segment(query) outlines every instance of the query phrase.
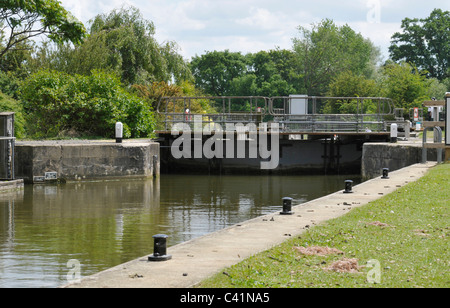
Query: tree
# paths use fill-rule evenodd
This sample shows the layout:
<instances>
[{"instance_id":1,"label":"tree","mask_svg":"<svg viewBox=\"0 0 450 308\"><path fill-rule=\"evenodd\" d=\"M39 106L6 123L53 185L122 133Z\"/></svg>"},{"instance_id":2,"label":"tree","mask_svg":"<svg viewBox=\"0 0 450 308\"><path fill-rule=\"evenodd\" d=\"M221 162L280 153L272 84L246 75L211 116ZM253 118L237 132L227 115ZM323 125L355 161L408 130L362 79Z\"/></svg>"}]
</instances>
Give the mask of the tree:
<instances>
[{"instance_id":1,"label":"tree","mask_svg":"<svg viewBox=\"0 0 450 308\"><path fill-rule=\"evenodd\" d=\"M371 97L378 96L378 88L375 80L367 78L361 75L356 75L350 71L345 71L336 76L330 84L329 89L328 96L333 97ZM323 110L324 113L335 114L344 113L342 114L351 113L357 113L357 102L354 100L343 100L331 100L326 103ZM373 106L366 99L363 112L366 113L368 108Z\"/></svg>"},{"instance_id":2,"label":"tree","mask_svg":"<svg viewBox=\"0 0 450 308\"><path fill-rule=\"evenodd\" d=\"M429 85L428 84L429 90L429 96L430 98L434 98L437 100L443 100L445 99L445 95L448 90L447 86L444 82L440 82L438 79L434 78L429 78L427 81Z\"/></svg>"},{"instance_id":3,"label":"tree","mask_svg":"<svg viewBox=\"0 0 450 308\"><path fill-rule=\"evenodd\" d=\"M402 22L403 33L397 32L392 37L391 45L389 49L392 60L397 61L405 61L415 64L420 70L428 72L428 76L443 80L450 76L449 72L450 66L450 12L439 9L434 9L428 18L422 19L414 18L416 19L405 18Z\"/></svg>"},{"instance_id":4,"label":"tree","mask_svg":"<svg viewBox=\"0 0 450 308\"><path fill-rule=\"evenodd\" d=\"M244 76L247 71L247 61L244 55L239 52L231 52L228 50L223 51L218 51L208 52L203 55L193 57L190 63L190 67L195 80L195 85L209 95L222 96L233 95L230 90L233 79Z\"/></svg>"},{"instance_id":5,"label":"tree","mask_svg":"<svg viewBox=\"0 0 450 308\"><path fill-rule=\"evenodd\" d=\"M60 44L55 47L50 44L43 45L37 53L33 66L36 72L43 67L72 74L89 75L92 70L102 70L117 74L125 85L142 84L148 84L161 81L169 82L173 81L191 80L192 76L186 62L178 52L178 45L174 42L167 42L161 45L154 38L155 30L153 23L145 19L137 8L131 7L118 9L107 14L97 15L90 23L89 36L79 46L73 46L69 44Z\"/></svg>"},{"instance_id":6,"label":"tree","mask_svg":"<svg viewBox=\"0 0 450 308\"><path fill-rule=\"evenodd\" d=\"M52 40L56 42L71 42L75 44L80 43L85 36L86 32L84 25L73 17L69 12L65 10L57 0L2 0L0 7L0 59L9 51L16 49L19 44L31 38L42 35L46 35Z\"/></svg>"},{"instance_id":7,"label":"tree","mask_svg":"<svg viewBox=\"0 0 450 308\"><path fill-rule=\"evenodd\" d=\"M272 97L275 96L287 96L296 92L295 86L297 81L294 69L295 69L295 60L293 52L286 50L275 49L277 50L261 51L257 53L248 55L249 64L251 69L248 71L256 76L255 83L255 95L260 96Z\"/></svg>"},{"instance_id":8,"label":"tree","mask_svg":"<svg viewBox=\"0 0 450 308\"><path fill-rule=\"evenodd\" d=\"M212 95L221 96L284 96L297 92L296 88L299 78L295 71L295 57L292 51L276 49L277 50L263 51L243 55L240 53L232 53L227 50L222 52L218 51L209 52L204 55L194 57L191 63L191 68L194 75L197 87Z\"/></svg>"},{"instance_id":9,"label":"tree","mask_svg":"<svg viewBox=\"0 0 450 308\"><path fill-rule=\"evenodd\" d=\"M424 100L430 99L429 94L430 94L429 81L427 81L426 76L422 73L414 66L405 62L400 63L400 64L389 62L382 69L383 76L380 82L382 86L380 96L388 97L392 99L397 108L404 108L408 110L414 107L420 107Z\"/></svg>"},{"instance_id":10,"label":"tree","mask_svg":"<svg viewBox=\"0 0 450 308\"><path fill-rule=\"evenodd\" d=\"M332 20L326 19L318 24L313 24L311 30L303 27L297 28L302 36L293 39L293 49L296 55L298 75L303 77L301 88L305 88L308 95L324 95L328 90L328 86L334 77L340 73L346 71L350 71L357 75L363 75L369 78L373 73L380 53L370 40L364 38L361 34L357 33L347 25L340 27L334 24Z\"/></svg>"}]
</instances>

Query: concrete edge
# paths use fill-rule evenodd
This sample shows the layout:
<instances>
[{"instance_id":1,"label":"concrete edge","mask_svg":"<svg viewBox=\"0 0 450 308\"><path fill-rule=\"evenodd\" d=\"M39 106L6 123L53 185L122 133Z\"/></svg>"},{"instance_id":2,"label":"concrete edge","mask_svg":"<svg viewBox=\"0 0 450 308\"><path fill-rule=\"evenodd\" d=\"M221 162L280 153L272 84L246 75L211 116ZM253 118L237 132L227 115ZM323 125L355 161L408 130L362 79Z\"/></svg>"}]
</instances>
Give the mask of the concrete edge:
<instances>
[{"instance_id":1,"label":"concrete edge","mask_svg":"<svg viewBox=\"0 0 450 308\"><path fill-rule=\"evenodd\" d=\"M280 215L278 211L243 222L226 228L176 245L168 248L167 253L173 256L172 260L165 262L148 262L146 256L124 263L101 272L63 286L63 288L185 288L192 287L223 269L238 263L251 256L269 249L282 243L291 237L299 235L310 227L344 215L354 208L365 205L395 191L406 184L420 179L431 168L437 164L430 162L426 164L417 164L389 173L389 180L384 180L379 177L367 181L353 187L353 194L344 194L342 190L314 200L291 207L294 215L288 216Z\"/></svg>"},{"instance_id":2,"label":"concrete edge","mask_svg":"<svg viewBox=\"0 0 450 308\"><path fill-rule=\"evenodd\" d=\"M24 187L24 180L20 179L16 180L4 181L0 181L0 193L7 192L13 190L23 189Z\"/></svg>"}]
</instances>

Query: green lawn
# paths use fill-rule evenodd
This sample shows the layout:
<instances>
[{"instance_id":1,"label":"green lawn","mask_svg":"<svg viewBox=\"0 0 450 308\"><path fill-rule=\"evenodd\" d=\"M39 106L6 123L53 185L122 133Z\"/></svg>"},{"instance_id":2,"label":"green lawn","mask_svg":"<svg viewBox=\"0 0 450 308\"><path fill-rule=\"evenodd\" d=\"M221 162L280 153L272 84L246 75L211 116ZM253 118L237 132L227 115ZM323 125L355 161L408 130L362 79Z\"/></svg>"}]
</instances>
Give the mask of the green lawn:
<instances>
[{"instance_id":1,"label":"green lawn","mask_svg":"<svg viewBox=\"0 0 450 308\"><path fill-rule=\"evenodd\" d=\"M408 184L397 191L365 206L354 209L346 215L310 229L305 233L270 250L256 255L230 268L225 269L215 276L201 283L198 287L217 288L226 287L247 288L278 287L287 288L320 287L380 287L384 288L423 287L432 288L439 287L450 288L450 254L449 250L450 222L450 163L433 168L426 176L416 182ZM338 272L327 268L334 268L334 262L356 258L358 267L356 273ZM342 252L323 256L301 254L299 250L313 246L334 248Z\"/></svg>"}]
</instances>

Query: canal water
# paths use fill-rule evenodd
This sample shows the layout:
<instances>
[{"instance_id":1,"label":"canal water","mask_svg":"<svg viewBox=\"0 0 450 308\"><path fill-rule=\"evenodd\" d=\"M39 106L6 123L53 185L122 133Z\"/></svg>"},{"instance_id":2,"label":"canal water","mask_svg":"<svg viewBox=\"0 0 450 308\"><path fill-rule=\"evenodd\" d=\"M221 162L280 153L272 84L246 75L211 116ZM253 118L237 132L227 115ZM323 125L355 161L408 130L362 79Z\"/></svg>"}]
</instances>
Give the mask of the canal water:
<instances>
[{"instance_id":1,"label":"canal water","mask_svg":"<svg viewBox=\"0 0 450 308\"><path fill-rule=\"evenodd\" d=\"M302 203L342 189L346 179L360 181L358 176L218 176L162 175L159 179L72 183L59 185L26 185L24 190L0 194L0 288L19 287L42 288L53 288L66 284L68 275L74 264L68 264L70 259L79 262L82 278L122 263L151 254L153 250L152 235L161 233L169 235L168 247L265 214L282 211L282 197L293 197L294 203Z\"/></svg>"}]
</instances>

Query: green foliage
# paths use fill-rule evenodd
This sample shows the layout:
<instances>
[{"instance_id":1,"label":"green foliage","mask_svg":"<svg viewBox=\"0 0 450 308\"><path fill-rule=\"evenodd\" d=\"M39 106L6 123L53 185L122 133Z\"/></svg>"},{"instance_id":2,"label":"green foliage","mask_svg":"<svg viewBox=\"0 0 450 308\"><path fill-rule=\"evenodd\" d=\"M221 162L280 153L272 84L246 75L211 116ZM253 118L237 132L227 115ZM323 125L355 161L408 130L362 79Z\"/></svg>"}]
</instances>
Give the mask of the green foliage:
<instances>
[{"instance_id":1,"label":"green foliage","mask_svg":"<svg viewBox=\"0 0 450 308\"><path fill-rule=\"evenodd\" d=\"M226 50L222 52L218 51L208 52L204 55L194 57L191 63L191 69L195 78L195 85L203 91L211 95L218 96L263 96L267 97L280 96L284 96L297 92L296 88L299 78L295 73L294 69L295 65L295 58L293 52L286 50L275 49L277 50L263 51L254 54L250 53L246 55L230 52ZM243 105L238 106L234 106L233 110L243 110L247 108Z\"/></svg>"},{"instance_id":2,"label":"green foliage","mask_svg":"<svg viewBox=\"0 0 450 308\"><path fill-rule=\"evenodd\" d=\"M22 42L31 38L41 35L46 35L52 40L56 42L71 42L76 44L80 43L85 36L86 32L84 25L77 20L67 11L62 7L60 2L56 0L3 0L0 9L0 23L9 28L7 37L4 36L4 32L0 33L0 38L5 39L0 42L0 59L9 51L13 49Z\"/></svg>"},{"instance_id":3,"label":"green foliage","mask_svg":"<svg viewBox=\"0 0 450 308\"><path fill-rule=\"evenodd\" d=\"M240 96L263 96L267 97L286 96L296 92L295 86L298 80L294 72L295 60L293 52L286 50L275 49L277 50L263 51L253 54L246 55L247 63L247 70L245 75L234 79L231 84L232 94Z\"/></svg>"},{"instance_id":4,"label":"green foliage","mask_svg":"<svg viewBox=\"0 0 450 308\"><path fill-rule=\"evenodd\" d=\"M20 91L28 121L33 124L29 131L31 135L38 138L47 137L56 137L62 132L77 133L82 135L106 137L114 137L114 124L119 121L124 124L124 137L147 137L152 134L154 123L154 118L150 108L145 102L135 96L130 94L122 88L119 79L113 75L98 71L94 71L90 76L72 75L54 71L42 71L32 75L24 81Z\"/></svg>"},{"instance_id":5,"label":"green foliage","mask_svg":"<svg viewBox=\"0 0 450 308\"><path fill-rule=\"evenodd\" d=\"M397 108L404 108L407 110L414 107L418 107L422 106L423 100L430 100L429 91L429 82L427 82L425 75L419 72L417 68L407 63L395 64L397 63L388 63L382 68L384 77L381 82L383 87L381 91L382 91L383 96L393 99Z\"/></svg>"},{"instance_id":6,"label":"green foliage","mask_svg":"<svg viewBox=\"0 0 450 308\"><path fill-rule=\"evenodd\" d=\"M0 69L5 72L14 72L15 75L25 75L27 72L26 64L32 59L32 53L34 48L34 44L29 41L23 41L16 44L14 49L11 49L0 58Z\"/></svg>"},{"instance_id":7,"label":"green foliage","mask_svg":"<svg viewBox=\"0 0 450 308\"><path fill-rule=\"evenodd\" d=\"M331 20L327 19L318 24L314 24L311 30L299 26L300 38L293 38L293 49L296 55L298 75L303 77L302 83L308 95L323 95L328 91L328 87L334 77L345 71L350 71L356 75L362 75L370 78L373 73L380 53L370 40L366 39L360 34L357 33L347 25L339 27Z\"/></svg>"},{"instance_id":8,"label":"green foliage","mask_svg":"<svg viewBox=\"0 0 450 308\"><path fill-rule=\"evenodd\" d=\"M231 84L234 78L242 77L245 74L247 66L246 57L239 52L230 52L228 49L222 52L218 51L208 52L201 56L197 56L193 57L190 63L191 70L195 79L195 85L207 93L216 96L224 96L231 95L230 90Z\"/></svg>"},{"instance_id":9,"label":"green foliage","mask_svg":"<svg viewBox=\"0 0 450 308\"><path fill-rule=\"evenodd\" d=\"M435 98L438 100L444 100L445 94L447 91L448 93L450 89L445 82L440 82L438 79L434 78L429 78L427 81L428 85L428 89L429 95L427 95L431 98Z\"/></svg>"},{"instance_id":10,"label":"green foliage","mask_svg":"<svg viewBox=\"0 0 450 308\"><path fill-rule=\"evenodd\" d=\"M328 96L333 97L375 97L378 93L378 88L376 82L372 79L368 79L363 76L358 76L349 71L341 73L333 79L329 87L329 91ZM352 114L357 112L357 104L356 100L330 100L324 107L323 113L336 114ZM368 113L376 110L369 110L366 108L370 107L374 108L376 106L371 106L370 102L365 101L363 113Z\"/></svg>"},{"instance_id":11,"label":"green foliage","mask_svg":"<svg viewBox=\"0 0 450 308\"><path fill-rule=\"evenodd\" d=\"M157 110L159 101L163 97L201 97L206 96L196 88L194 85L188 81L184 81L178 85L171 85L164 82L158 82L148 85L133 85L132 92L141 98L145 100L148 105L152 107L153 110ZM196 99L191 101L190 111L193 113L215 113L214 109L210 104L209 100L205 99ZM183 113L185 110L179 105L170 108L171 111L175 110L177 112ZM158 111L164 112L164 110L160 110Z\"/></svg>"},{"instance_id":12,"label":"green foliage","mask_svg":"<svg viewBox=\"0 0 450 308\"><path fill-rule=\"evenodd\" d=\"M139 84L148 84L160 81L168 82L172 80L179 81L192 78L187 64L178 52L178 45L173 42L168 42L163 45L159 45L154 36L155 28L152 22L144 19L139 10L133 7L112 11L108 14L98 15L91 21L90 34L79 46L73 46L69 44L53 46L48 44L42 46L35 57L34 70L37 71L43 67L73 74L89 75L92 70L102 70L114 73L121 77L121 81L126 85Z\"/></svg>"},{"instance_id":13,"label":"green foliage","mask_svg":"<svg viewBox=\"0 0 450 308\"><path fill-rule=\"evenodd\" d=\"M23 108L21 102L20 102L1 92L0 93L0 112L14 112L15 125L14 127L15 133L15 137L20 139L26 137L26 127L25 129L26 123L24 117Z\"/></svg>"},{"instance_id":14,"label":"green foliage","mask_svg":"<svg viewBox=\"0 0 450 308\"><path fill-rule=\"evenodd\" d=\"M18 99L18 94L20 79L16 74L16 72L10 71L6 72L0 71L0 92L2 92L13 98Z\"/></svg>"},{"instance_id":15,"label":"green foliage","mask_svg":"<svg viewBox=\"0 0 450 308\"><path fill-rule=\"evenodd\" d=\"M427 71L430 77L436 78L440 80L450 77L449 71L450 67L450 12L439 9L434 9L428 18L423 19L413 18L415 19L405 18L402 22L403 33L398 32L393 35L391 45L389 49L391 57L394 61L406 61L410 63L414 63L420 70Z\"/></svg>"}]
</instances>

